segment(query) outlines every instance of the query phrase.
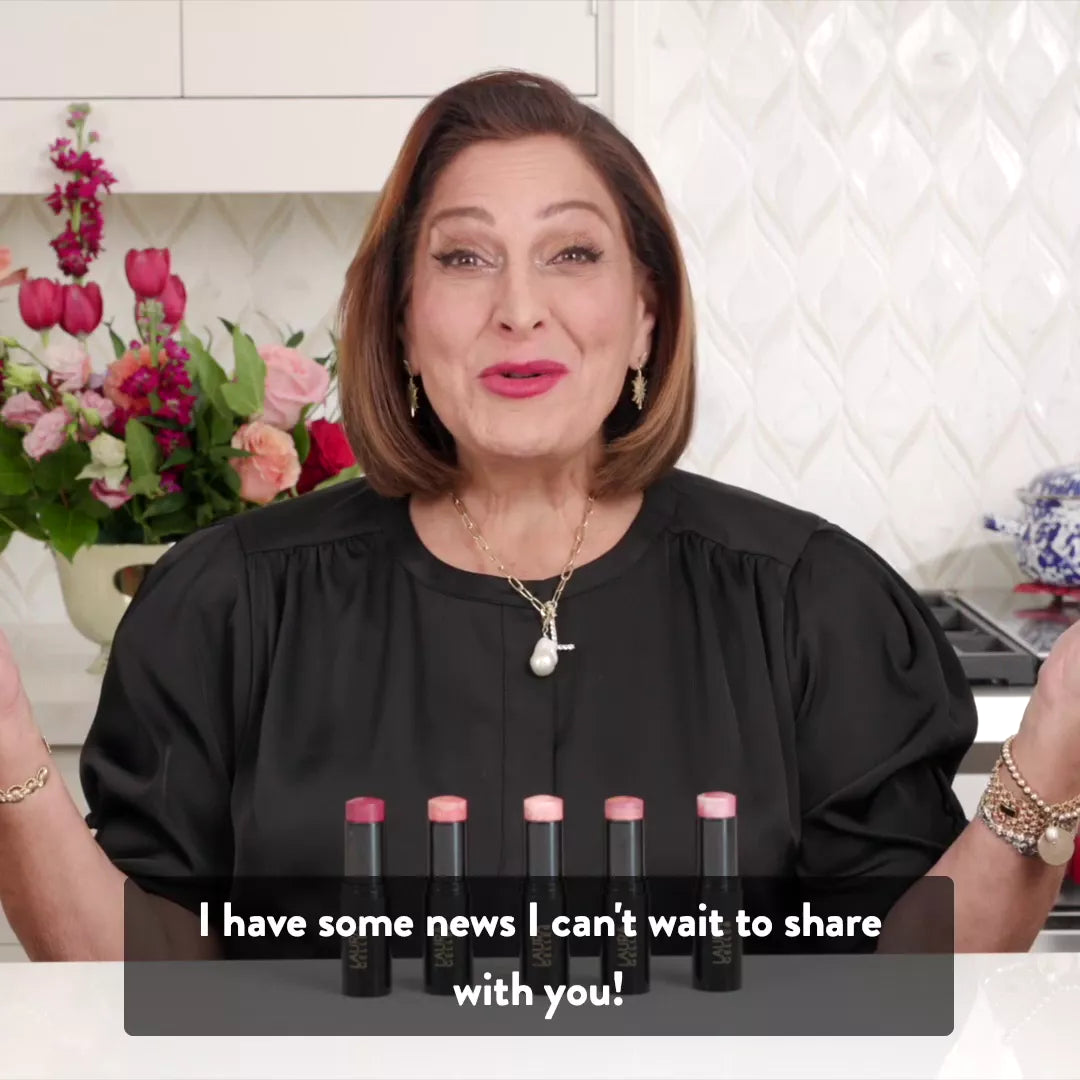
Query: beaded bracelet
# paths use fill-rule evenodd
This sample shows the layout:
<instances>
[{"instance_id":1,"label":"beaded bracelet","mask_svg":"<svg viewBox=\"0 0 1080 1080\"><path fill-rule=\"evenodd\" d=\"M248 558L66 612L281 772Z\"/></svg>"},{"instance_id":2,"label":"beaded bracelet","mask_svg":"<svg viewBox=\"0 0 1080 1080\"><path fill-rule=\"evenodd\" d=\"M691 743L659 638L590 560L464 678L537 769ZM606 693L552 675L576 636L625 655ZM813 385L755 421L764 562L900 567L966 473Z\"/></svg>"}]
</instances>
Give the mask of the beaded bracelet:
<instances>
[{"instance_id":1,"label":"beaded bracelet","mask_svg":"<svg viewBox=\"0 0 1080 1080\"><path fill-rule=\"evenodd\" d=\"M1059 804L1049 804L1034 791L1019 772L1011 755L1011 746L1014 736L1010 736L1005 742L979 803L979 816L990 829L1015 847L1020 853L1031 856L1037 855L1049 865L1059 866L1069 861L1073 854L1075 838L1080 820L1080 795ZM1019 806L998 775L1002 765L1026 798L1026 802Z\"/></svg>"}]
</instances>

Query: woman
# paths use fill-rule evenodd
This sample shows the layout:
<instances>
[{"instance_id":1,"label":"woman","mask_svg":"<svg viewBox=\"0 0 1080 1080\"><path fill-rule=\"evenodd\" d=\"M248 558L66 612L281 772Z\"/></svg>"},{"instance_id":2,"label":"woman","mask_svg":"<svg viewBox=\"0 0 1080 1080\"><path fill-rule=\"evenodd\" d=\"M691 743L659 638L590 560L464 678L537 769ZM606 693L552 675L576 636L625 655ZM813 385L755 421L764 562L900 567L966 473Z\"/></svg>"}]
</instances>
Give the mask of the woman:
<instances>
[{"instance_id":1,"label":"woman","mask_svg":"<svg viewBox=\"0 0 1080 1080\"><path fill-rule=\"evenodd\" d=\"M602 799L624 791L645 798L651 872L692 873L693 794L711 788L737 791L745 873L947 875L955 879L958 948L989 950L1028 948L1057 894L1063 873L963 816L949 785L976 729L973 702L955 656L916 595L871 550L816 516L674 469L692 424L694 330L683 262L656 183L639 153L604 119L543 78L496 72L451 88L425 108L409 135L346 279L340 361L345 422L367 479L252 512L189 537L157 564L120 626L81 768L94 838L56 777L0 813L0 897L33 958L119 957L123 951L121 888L128 877L160 896L150 931L166 938L191 926L159 876L340 873L342 805L361 792L388 799L388 868L395 874L424 873L425 799L446 790L469 798L471 871L490 875L521 870L521 798L549 790L565 796L567 872L599 872ZM1080 628L1071 630L1046 665L1013 751L1028 784L1051 803L1080 792ZM0 783L17 784L47 760L9 655L5 655L0 723Z\"/></svg>"}]
</instances>

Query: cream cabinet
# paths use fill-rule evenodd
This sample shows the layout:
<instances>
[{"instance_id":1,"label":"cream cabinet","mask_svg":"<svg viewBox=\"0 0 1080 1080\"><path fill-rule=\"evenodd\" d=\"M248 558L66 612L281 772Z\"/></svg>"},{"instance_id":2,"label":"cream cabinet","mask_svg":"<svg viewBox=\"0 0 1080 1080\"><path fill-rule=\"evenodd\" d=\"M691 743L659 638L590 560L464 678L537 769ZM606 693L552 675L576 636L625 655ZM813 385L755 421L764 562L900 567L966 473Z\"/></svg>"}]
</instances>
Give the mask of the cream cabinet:
<instances>
[{"instance_id":1,"label":"cream cabinet","mask_svg":"<svg viewBox=\"0 0 1080 1080\"><path fill-rule=\"evenodd\" d=\"M180 0L0 0L0 43L3 59L0 68L0 99L60 98L67 100L114 97L163 98L181 94Z\"/></svg>"},{"instance_id":2,"label":"cream cabinet","mask_svg":"<svg viewBox=\"0 0 1080 1080\"><path fill-rule=\"evenodd\" d=\"M587 103L613 116L615 24L627 25L631 0L93 0L0 0L0 34L6 62L0 68L0 195L47 193L55 177L44 148L62 129L66 102L90 100L103 155L118 179L116 193L371 191L382 187L408 129L427 99L460 79L491 68L525 68L557 79Z\"/></svg>"},{"instance_id":3,"label":"cream cabinet","mask_svg":"<svg viewBox=\"0 0 1080 1080\"><path fill-rule=\"evenodd\" d=\"M597 95L597 20L589 0L408 0L366 0L360 3L343 3L338 0L304 0L300 3L277 0L183 0L183 93L190 97L428 97L478 71L504 66L536 71L564 82L576 95Z\"/></svg>"}]
</instances>

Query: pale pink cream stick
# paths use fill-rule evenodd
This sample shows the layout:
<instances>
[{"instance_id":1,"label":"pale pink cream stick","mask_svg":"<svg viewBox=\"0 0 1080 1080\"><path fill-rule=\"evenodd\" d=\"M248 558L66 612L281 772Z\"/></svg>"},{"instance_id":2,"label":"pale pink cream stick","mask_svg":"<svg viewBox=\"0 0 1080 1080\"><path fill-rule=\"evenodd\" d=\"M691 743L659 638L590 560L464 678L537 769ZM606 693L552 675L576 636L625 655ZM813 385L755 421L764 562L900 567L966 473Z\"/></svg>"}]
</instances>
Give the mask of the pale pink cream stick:
<instances>
[{"instance_id":1,"label":"pale pink cream stick","mask_svg":"<svg viewBox=\"0 0 1080 1080\"><path fill-rule=\"evenodd\" d=\"M736 796L730 792L714 791L702 793L697 796L697 815L702 818L709 819L720 819L736 817Z\"/></svg>"},{"instance_id":2,"label":"pale pink cream stick","mask_svg":"<svg viewBox=\"0 0 1080 1080\"><path fill-rule=\"evenodd\" d=\"M428 817L430 822L437 823L451 823L466 822L468 805L465 798L452 795L443 795L434 797L428 800Z\"/></svg>"},{"instance_id":3,"label":"pale pink cream stick","mask_svg":"<svg viewBox=\"0 0 1080 1080\"><path fill-rule=\"evenodd\" d=\"M606 821L638 821L644 818L644 801L640 798L632 796L614 796L605 800L604 808Z\"/></svg>"},{"instance_id":4,"label":"pale pink cream stick","mask_svg":"<svg viewBox=\"0 0 1080 1080\"><path fill-rule=\"evenodd\" d=\"M534 795L524 799L524 819L529 822L562 822L564 813L563 799L557 796L549 795Z\"/></svg>"}]
</instances>

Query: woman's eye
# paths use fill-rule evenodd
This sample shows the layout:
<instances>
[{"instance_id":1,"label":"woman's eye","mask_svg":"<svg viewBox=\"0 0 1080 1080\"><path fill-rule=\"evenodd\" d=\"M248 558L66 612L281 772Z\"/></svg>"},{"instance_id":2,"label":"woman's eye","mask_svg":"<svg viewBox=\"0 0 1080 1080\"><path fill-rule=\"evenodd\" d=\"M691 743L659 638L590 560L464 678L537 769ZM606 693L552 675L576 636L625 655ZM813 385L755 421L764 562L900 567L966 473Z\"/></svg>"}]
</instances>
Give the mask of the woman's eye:
<instances>
[{"instance_id":1,"label":"woman's eye","mask_svg":"<svg viewBox=\"0 0 1080 1080\"><path fill-rule=\"evenodd\" d=\"M476 253L465 249L457 249L435 256L436 260L446 268L474 268L480 265L482 261Z\"/></svg>"},{"instance_id":2,"label":"woman's eye","mask_svg":"<svg viewBox=\"0 0 1080 1080\"><path fill-rule=\"evenodd\" d=\"M568 262L572 264L585 264L594 263L600 258L601 252L594 248L584 245L574 245L563 250L556 257L556 261Z\"/></svg>"}]
</instances>

